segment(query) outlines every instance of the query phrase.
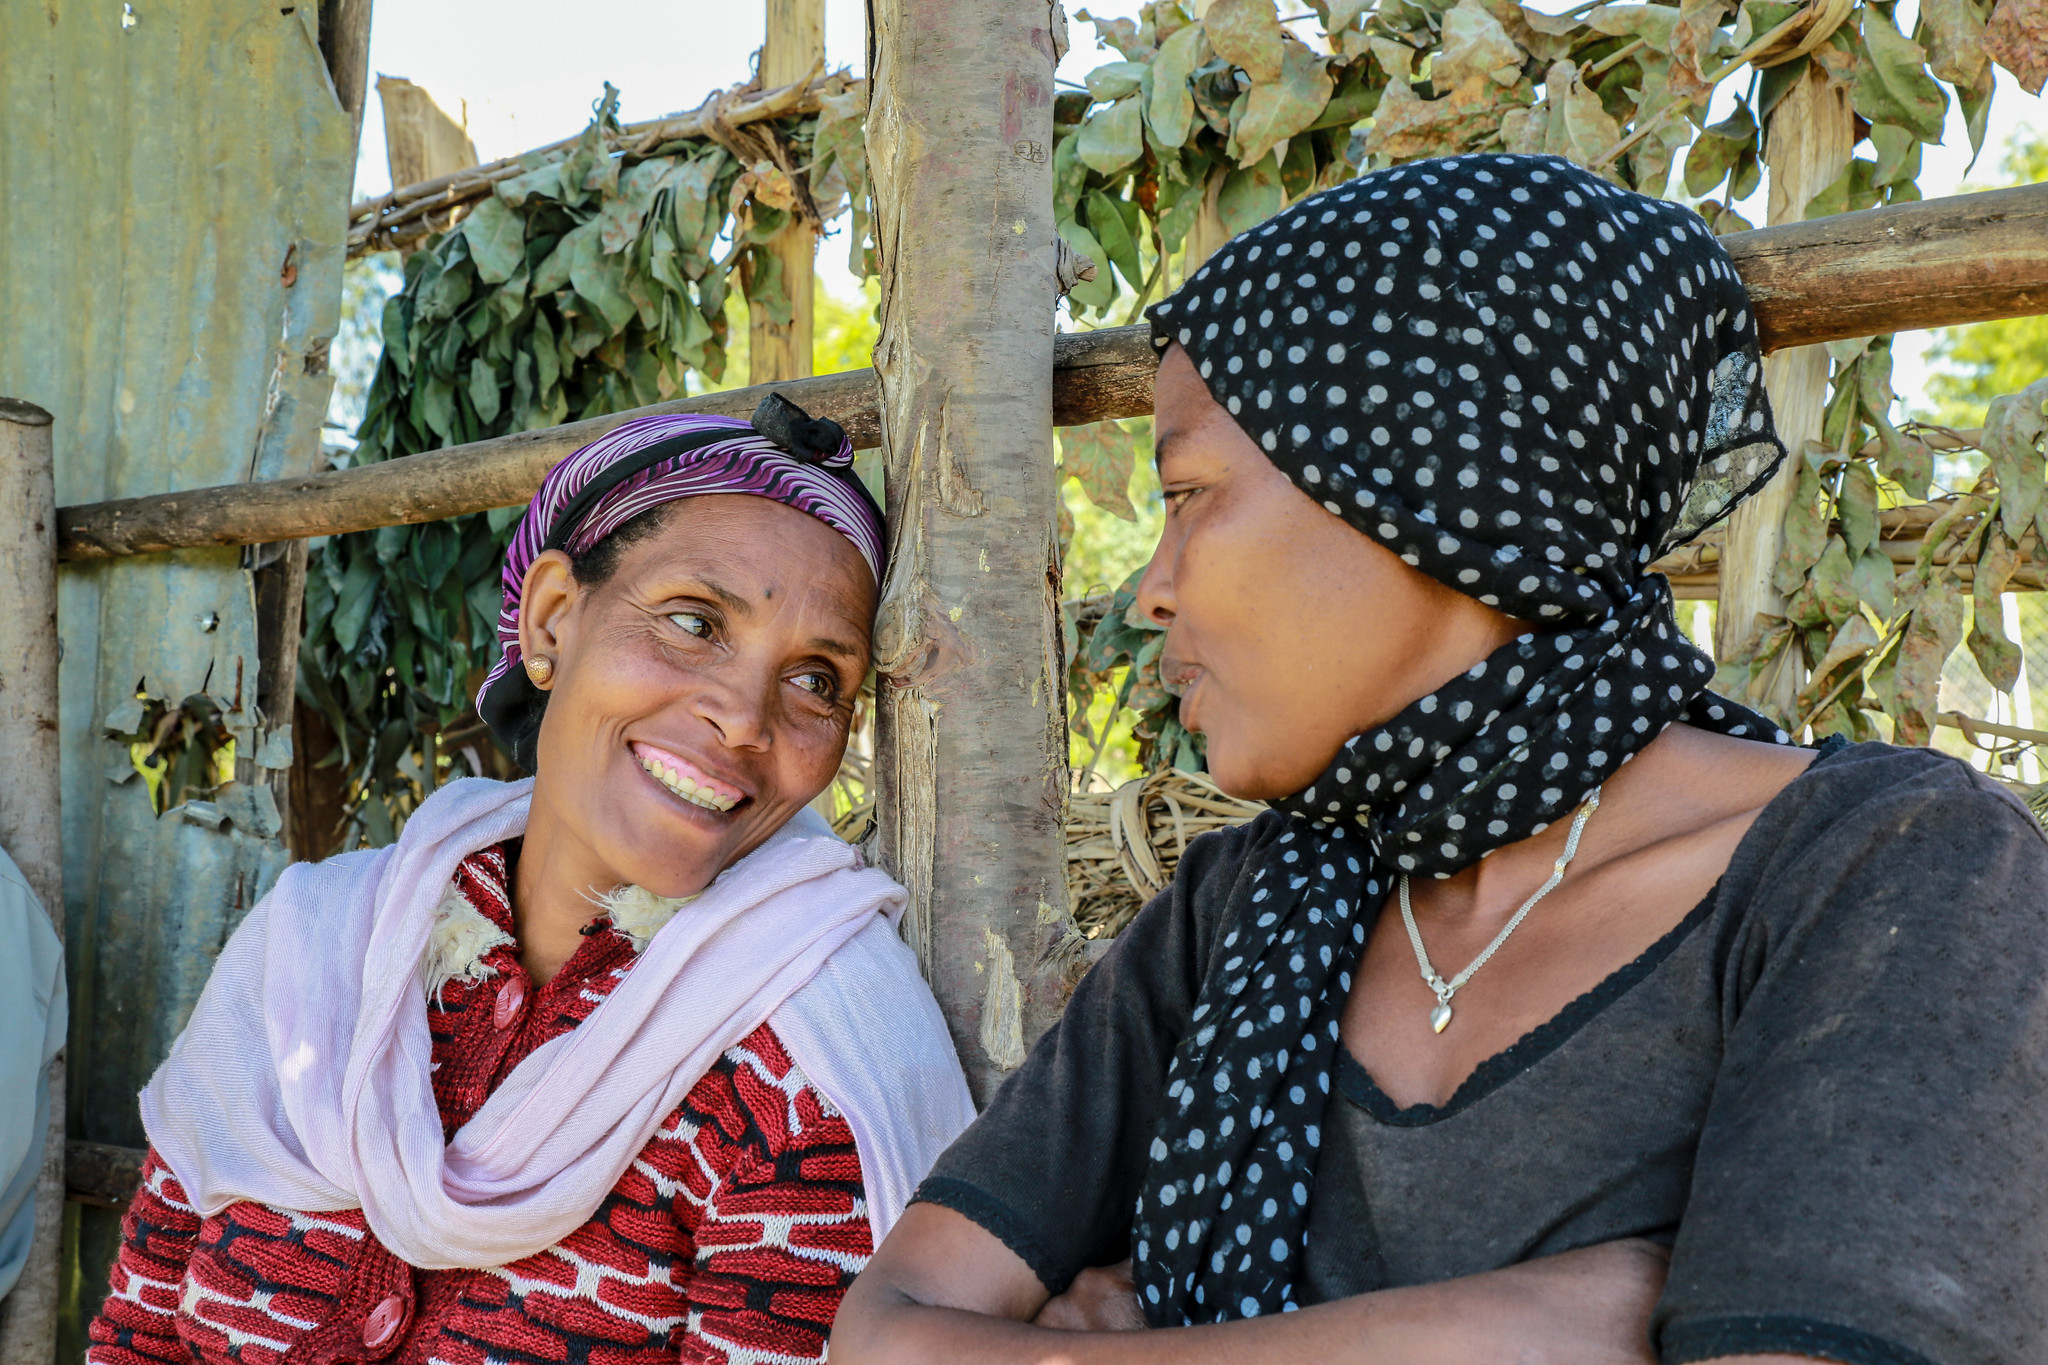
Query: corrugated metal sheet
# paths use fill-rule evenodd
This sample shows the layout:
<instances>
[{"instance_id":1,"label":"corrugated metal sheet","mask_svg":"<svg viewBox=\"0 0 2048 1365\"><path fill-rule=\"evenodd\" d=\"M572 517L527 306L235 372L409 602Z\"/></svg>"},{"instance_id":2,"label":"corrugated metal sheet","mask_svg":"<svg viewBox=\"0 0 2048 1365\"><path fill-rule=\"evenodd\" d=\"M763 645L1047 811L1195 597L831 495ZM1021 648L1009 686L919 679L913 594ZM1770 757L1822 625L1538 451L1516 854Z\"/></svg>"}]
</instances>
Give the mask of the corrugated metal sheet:
<instances>
[{"instance_id":1,"label":"corrugated metal sheet","mask_svg":"<svg viewBox=\"0 0 2048 1365\"><path fill-rule=\"evenodd\" d=\"M0 393L36 402L54 413L58 501L75 503L286 474L312 468L329 387L325 352L338 320L352 138L319 55L314 4L213 0L0 0ZM133 1098L191 1009L224 937L287 861L267 797L246 786L222 793L234 820L218 828L173 815L155 818L141 780L120 781L125 751L105 737L106 723L142 689L173 702L202 689L224 699L244 757L257 750L257 657L251 576L239 551L181 553L64 569L61 585L65 873L74 1014L71 1114L73 1136L128 1145L143 1141ZM97 1266L113 1229L101 1215L86 1220L77 1288L89 1311L105 1288Z\"/></svg>"}]
</instances>

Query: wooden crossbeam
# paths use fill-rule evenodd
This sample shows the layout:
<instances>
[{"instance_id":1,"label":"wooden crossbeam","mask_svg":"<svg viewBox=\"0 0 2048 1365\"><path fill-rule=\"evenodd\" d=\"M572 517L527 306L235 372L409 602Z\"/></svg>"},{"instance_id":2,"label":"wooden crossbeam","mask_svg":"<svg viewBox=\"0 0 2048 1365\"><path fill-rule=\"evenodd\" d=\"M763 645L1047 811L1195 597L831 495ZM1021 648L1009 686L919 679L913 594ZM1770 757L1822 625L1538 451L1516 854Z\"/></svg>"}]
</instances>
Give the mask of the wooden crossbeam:
<instances>
[{"instance_id":1,"label":"wooden crossbeam","mask_svg":"<svg viewBox=\"0 0 2048 1365\"><path fill-rule=\"evenodd\" d=\"M65 1181L67 1198L74 1202L124 1210L140 1186L142 1168L148 1155L146 1150L73 1139L65 1145Z\"/></svg>"},{"instance_id":2,"label":"wooden crossbeam","mask_svg":"<svg viewBox=\"0 0 2048 1365\"><path fill-rule=\"evenodd\" d=\"M2048 313L2048 183L1837 215L1732 235L1723 239L1755 303L1765 351L1842 339Z\"/></svg>"},{"instance_id":3,"label":"wooden crossbeam","mask_svg":"<svg viewBox=\"0 0 2048 1365\"><path fill-rule=\"evenodd\" d=\"M1732 235L1723 240L1751 292L1766 349L2048 312L2048 184L1880 208ZM264 543L432 520L527 501L549 468L576 449L629 419L659 413L702 412L747 417L771 385L678 400L553 428L499 437L389 462L264 483L240 484L62 508L59 512L59 558L84 560L200 546ZM1155 359L1143 326L1061 335L1055 350L1054 423L1071 425L1150 414ZM812 413L839 421L862 449L880 440L873 371L861 370L772 385Z\"/></svg>"}]
</instances>

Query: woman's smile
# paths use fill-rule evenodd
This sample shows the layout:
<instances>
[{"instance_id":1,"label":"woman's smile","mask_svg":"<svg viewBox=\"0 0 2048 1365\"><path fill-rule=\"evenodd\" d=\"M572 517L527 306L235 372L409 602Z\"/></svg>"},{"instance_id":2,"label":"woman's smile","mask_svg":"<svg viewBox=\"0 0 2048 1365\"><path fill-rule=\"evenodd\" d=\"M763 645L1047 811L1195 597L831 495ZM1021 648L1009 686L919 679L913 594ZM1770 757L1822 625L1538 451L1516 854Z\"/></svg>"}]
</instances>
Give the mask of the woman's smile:
<instances>
[{"instance_id":1,"label":"woman's smile","mask_svg":"<svg viewBox=\"0 0 2048 1365\"><path fill-rule=\"evenodd\" d=\"M669 792L688 804L719 813L729 813L749 798L743 790L729 782L714 778L697 765L670 750L635 739L628 746L641 767Z\"/></svg>"}]
</instances>

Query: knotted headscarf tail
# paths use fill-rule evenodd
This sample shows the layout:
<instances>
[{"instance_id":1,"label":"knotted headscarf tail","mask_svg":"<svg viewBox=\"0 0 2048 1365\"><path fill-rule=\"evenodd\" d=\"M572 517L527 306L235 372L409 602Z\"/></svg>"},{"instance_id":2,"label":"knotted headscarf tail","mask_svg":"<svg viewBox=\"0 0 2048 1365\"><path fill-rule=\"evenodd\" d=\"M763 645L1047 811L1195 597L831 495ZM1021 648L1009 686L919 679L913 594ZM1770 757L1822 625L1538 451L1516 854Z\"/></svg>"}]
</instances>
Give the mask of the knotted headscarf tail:
<instances>
[{"instance_id":1,"label":"knotted headscarf tail","mask_svg":"<svg viewBox=\"0 0 2048 1365\"><path fill-rule=\"evenodd\" d=\"M478 693L477 710L526 771L535 771L538 734L547 696L532 684L521 665L518 631L525 574L543 550L560 549L578 557L643 512L690 496L740 494L765 497L817 517L852 542L880 585L885 557L883 515L854 472L851 441L835 422L813 418L776 393L759 404L752 421L696 414L646 417L625 423L559 462L544 479L507 551L501 576L502 602L497 631L501 654Z\"/></svg>"},{"instance_id":2,"label":"knotted headscarf tail","mask_svg":"<svg viewBox=\"0 0 2048 1365\"><path fill-rule=\"evenodd\" d=\"M1433 578L1538 627L1378 728L1351 739L1313 786L1275 805L1293 821L1252 868L1244 913L1228 926L1168 1074L1168 1099L1134 1221L1134 1278L1154 1326L1226 1320L1295 1308L1322 1121L1352 972L1376 912L1401 872L1443 877L1560 819L1675 719L1725 734L1784 742L1775 724L1706 690L1714 666L1677 628L1667 580L1644 571L1661 553L1723 516L1785 458L1771 422L1749 300L1725 252L1695 213L1620 188L1558 158L1477 154L1378 171L1313 196L1229 243L1150 314L1156 347L1182 346L1214 396L1286 476L1328 511Z\"/></svg>"}]
</instances>

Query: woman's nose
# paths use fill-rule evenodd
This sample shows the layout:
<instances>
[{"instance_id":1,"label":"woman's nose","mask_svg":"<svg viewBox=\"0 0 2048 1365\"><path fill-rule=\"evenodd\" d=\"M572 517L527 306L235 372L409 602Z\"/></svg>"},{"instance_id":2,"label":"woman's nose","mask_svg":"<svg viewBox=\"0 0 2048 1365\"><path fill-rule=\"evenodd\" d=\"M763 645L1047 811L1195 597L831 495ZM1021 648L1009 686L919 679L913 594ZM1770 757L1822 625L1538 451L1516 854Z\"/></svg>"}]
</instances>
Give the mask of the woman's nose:
<instances>
[{"instance_id":1,"label":"woman's nose","mask_svg":"<svg viewBox=\"0 0 2048 1365\"><path fill-rule=\"evenodd\" d=\"M722 743L731 748L765 749L770 746L772 734L772 706L768 690L773 684L724 685L715 681L703 684L692 700L692 709L717 732Z\"/></svg>"},{"instance_id":2,"label":"woman's nose","mask_svg":"<svg viewBox=\"0 0 2048 1365\"><path fill-rule=\"evenodd\" d=\"M1135 600L1139 610L1147 619L1162 627L1170 626L1175 618L1170 557L1163 542L1147 566L1138 586Z\"/></svg>"}]
</instances>

